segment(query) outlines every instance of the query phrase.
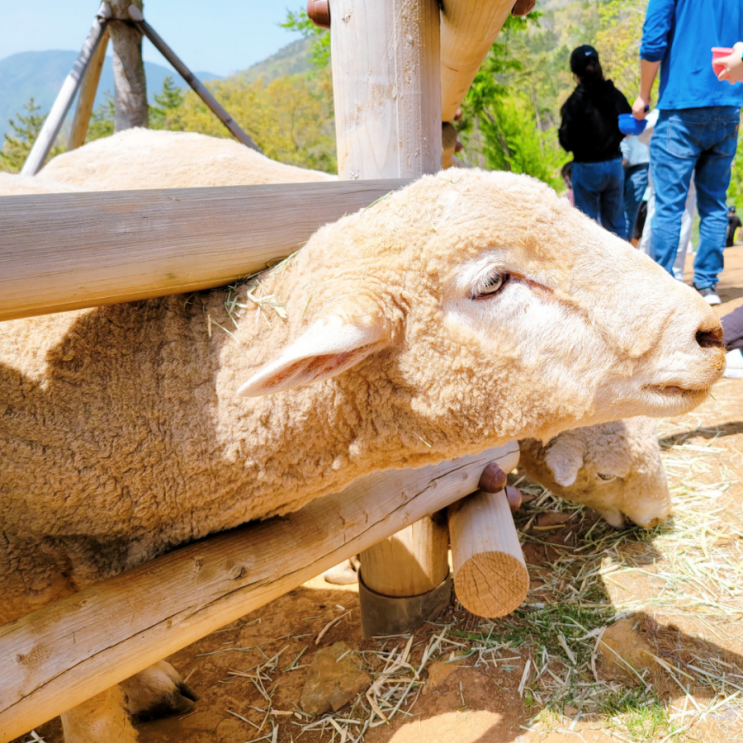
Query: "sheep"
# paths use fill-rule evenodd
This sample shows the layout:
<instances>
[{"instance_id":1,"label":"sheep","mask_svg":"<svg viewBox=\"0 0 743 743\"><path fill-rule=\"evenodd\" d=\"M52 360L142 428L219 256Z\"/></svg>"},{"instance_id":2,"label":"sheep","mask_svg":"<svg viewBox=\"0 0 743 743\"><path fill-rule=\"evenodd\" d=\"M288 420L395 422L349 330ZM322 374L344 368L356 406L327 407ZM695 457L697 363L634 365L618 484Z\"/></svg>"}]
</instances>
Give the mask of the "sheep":
<instances>
[{"instance_id":1,"label":"sheep","mask_svg":"<svg viewBox=\"0 0 743 743\"><path fill-rule=\"evenodd\" d=\"M628 416L681 414L702 402L724 369L720 322L695 292L675 281L650 260L579 213L546 186L525 175L452 169L424 178L357 213L321 228L297 255L243 286L0 323L0 523L1 624L188 542L257 519L290 512L374 470L420 466L481 451L519 438L551 439L563 430ZM118 732L121 693L115 689L66 714L67 743L135 740L133 729Z\"/></svg>"},{"instance_id":2,"label":"sheep","mask_svg":"<svg viewBox=\"0 0 743 743\"><path fill-rule=\"evenodd\" d=\"M85 188L90 191L128 190L148 188L171 188L268 184L336 180L338 176L278 163L230 139L221 139L194 133L162 131L134 128L95 141L76 150L57 156L48 163L36 178Z\"/></svg>"},{"instance_id":3,"label":"sheep","mask_svg":"<svg viewBox=\"0 0 743 743\"><path fill-rule=\"evenodd\" d=\"M80 191L81 189L73 185L54 182L53 180L42 180L36 177L0 172L0 196L23 195Z\"/></svg>"},{"instance_id":4,"label":"sheep","mask_svg":"<svg viewBox=\"0 0 743 743\"><path fill-rule=\"evenodd\" d=\"M650 528L664 521L670 513L671 505L666 474L661 457L655 420L644 417L636 417L563 432L545 444L535 439L520 440L520 464L528 476L562 498L588 506L598 511L608 523L617 528L624 527L626 518L643 527Z\"/></svg>"}]
</instances>

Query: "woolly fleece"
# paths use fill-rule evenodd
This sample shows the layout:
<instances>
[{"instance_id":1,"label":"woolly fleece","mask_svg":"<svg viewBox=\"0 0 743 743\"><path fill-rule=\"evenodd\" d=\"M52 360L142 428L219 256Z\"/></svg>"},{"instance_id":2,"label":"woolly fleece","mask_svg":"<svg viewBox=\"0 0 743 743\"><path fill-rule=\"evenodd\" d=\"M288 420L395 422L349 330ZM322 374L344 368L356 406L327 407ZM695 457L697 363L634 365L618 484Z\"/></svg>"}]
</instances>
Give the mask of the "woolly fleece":
<instances>
[{"instance_id":1,"label":"woolly fleece","mask_svg":"<svg viewBox=\"0 0 743 743\"><path fill-rule=\"evenodd\" d=\"M252 185L337 180L336 176L279 163L231 139L222 139L195 133L175 132L134 128L92 142L78 149L58 156L49 162L36 178L42 180L50 180L82 187L89 191L129 190L241 185Z\"/></svg>"},{"instance_id":2,"label":"woolly fleece","mask_svg":"<svg viewBox=\"0 0 743 743\"><path fill-rule=\"evenodd\" d=\"M724 350L698 342L699 332L718 337L721 327L708 305L647 258L594 224L540 182L514 174L450 170L421 180L366 209L319 230L297 256L246 286L0 323L0 523L0 625L47 602L150 559L174 547L254 519L289 512L378 468L419 466L472 453L522 437L551 438L564 429L637 414L672 415L700 403L723 370ZM236 390L252 377L253 393L269 393L292 380L289 389L260 397L236 398ZM235 298L246 308L235 324L226 309ZM498 293L483 295L498 275L511 277Z\"/></svg>"},{"instance_id":3,"label":"woolly fleece","mask_svg":"<svg viewBox=\"0 0 743 743\"><path fill-rule=\"evenodd\" d=\"M0 172L0 196L23 195L82 191L83 189L73 185L56 182L52 180L42 180L37 177Z\"/></svg>"},{"instance_id":4,"label":"woolly fleece","mask_svg":"<svg viewBox=\"0 0 743 743\"><path fill-rule=\"evenodd\" d=\"M590 507L600 512L611 525L622 528L625 516L635 523L649 528L665 520L670 512L671 504L666 474L661 457L655 420L644 417L637 417L564 432L544 445L533 439L520 441L520 463L527 475L561 497Z\"/></svg>"}]
</instances>

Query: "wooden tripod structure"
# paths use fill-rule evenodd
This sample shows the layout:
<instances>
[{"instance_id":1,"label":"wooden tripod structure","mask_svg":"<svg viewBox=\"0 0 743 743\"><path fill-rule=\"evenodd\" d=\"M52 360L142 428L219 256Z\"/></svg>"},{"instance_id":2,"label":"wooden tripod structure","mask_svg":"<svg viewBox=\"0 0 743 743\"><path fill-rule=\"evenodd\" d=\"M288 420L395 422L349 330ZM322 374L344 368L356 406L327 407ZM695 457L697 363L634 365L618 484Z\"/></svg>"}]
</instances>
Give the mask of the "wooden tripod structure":
<instances>
[{"instance_id":1,"label":"wooden tripod structure","mask_svg":"<svg viewBox=\"0 0 743 743\"><path fill-rule=\"evenodd\" d=\"M64 83L21 171L22 175L36 175L42 168L55 142L76 95L80 91L79 98L68 146L68 151L84 145L109 38L109 25L113 23L126 23L134 26L150 40L222 123L239 142L259 152L259 148L248 134L244 132L229 114L146 20L136 5L130 5L126 18L114 18L107 2L102 2L82 49Z\"/></svg>"},{"instance_id":2,"label":"wooden tripod structure","mask_svg":"<svg viewBox=\"0 0 743 743\"><path fill-rule=\"evenodd\" d=\"M512 6L514 0L445 0L442 10L436 0L329 0L339 172L339 183L7 197L0 212L0 320L164 295L225 284L297 249L320 224L369 204L392 189L441 167L441 122L451 119ZM363 624L367 634L411 631L446 606L453 581L462 604L491 617L512 611L524 599L529 582L504 494L482 493L457 505L458 501L477 489L480 473L493 460L507 473L517 462L519 448L514 444L422 469L375 473L283 520L274 519L190 545L0 627L0 743L5 743L360 551ZM64 116L81 83L89 106L108 18L102 5L65 94L52 110ZM448 507L455 575L449 577L446 518L431 515ZM31 164L37 171L47 155L38 150ZM72 129L77 144L84 140L83 123ZM145 21L130 12L130 21L147 32ZM54 141L51 124L44 141ZM80 123L87 116L79 105Z\"/></svg>"}]
</instances>

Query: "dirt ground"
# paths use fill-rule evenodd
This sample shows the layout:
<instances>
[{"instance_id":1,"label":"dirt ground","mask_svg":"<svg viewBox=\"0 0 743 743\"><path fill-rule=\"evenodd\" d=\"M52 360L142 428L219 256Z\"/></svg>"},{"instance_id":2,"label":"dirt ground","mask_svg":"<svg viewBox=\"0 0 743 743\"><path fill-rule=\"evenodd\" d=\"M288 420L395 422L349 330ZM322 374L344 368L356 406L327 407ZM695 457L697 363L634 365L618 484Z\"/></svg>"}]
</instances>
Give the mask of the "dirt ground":
<instances>
[{"instance_id":1,"label":"dirt ground","mask_svg":"<svg viewBox=\"0 0 743 743\"><path fill-rule=\"evenodd\" d=\"M743 380L723 380L714 389L714 398L689 415L660 421L660 436L674 500L673 518L657 529L614 531L592 512L563 502L513 472L528 501L516 516L532 581L526 603L510 617L493 622L473 617L455 604L446 615L413 635L365 641L361 637L357 589L333 587L319 578L179 652L169 659L201 697L191 715L139 724L141 743L351 742L382 743L524 743L730 741L743 740L743 535L741 519L743 492ZM337 712L312 718L299 708L300 696L315 652L340 640L357 650L375 686ZM720 316L743 303L743 245L726 250L726 268L722 276ZM60 726L56 719L22 739L61 743ZM338 619L319 640L318 635L333 619Z\"/></svg>"}]
</instances>

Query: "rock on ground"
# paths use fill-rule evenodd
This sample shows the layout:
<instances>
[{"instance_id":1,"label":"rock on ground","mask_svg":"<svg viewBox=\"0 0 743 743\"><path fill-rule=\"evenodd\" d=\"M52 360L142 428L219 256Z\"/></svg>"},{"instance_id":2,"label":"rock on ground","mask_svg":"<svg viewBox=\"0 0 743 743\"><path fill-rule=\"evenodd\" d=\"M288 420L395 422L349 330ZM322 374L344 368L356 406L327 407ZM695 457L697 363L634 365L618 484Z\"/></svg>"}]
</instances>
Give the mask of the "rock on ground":
<instances>
[{"instance_id":1,"label":"rock on ground","mask_svg":"<svg viewBox=\"0 0 743 743\"><path fill-rule=\"evenodd\" d=\"M331 646L318 651L313 660L301 696L300 705L304 711L314 715L321 714L332 709L336 711L353 699L371 683L371 677L363 670L359 655L345 642L337 642Z\"/></svg>"}]
</instances>

